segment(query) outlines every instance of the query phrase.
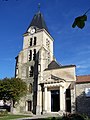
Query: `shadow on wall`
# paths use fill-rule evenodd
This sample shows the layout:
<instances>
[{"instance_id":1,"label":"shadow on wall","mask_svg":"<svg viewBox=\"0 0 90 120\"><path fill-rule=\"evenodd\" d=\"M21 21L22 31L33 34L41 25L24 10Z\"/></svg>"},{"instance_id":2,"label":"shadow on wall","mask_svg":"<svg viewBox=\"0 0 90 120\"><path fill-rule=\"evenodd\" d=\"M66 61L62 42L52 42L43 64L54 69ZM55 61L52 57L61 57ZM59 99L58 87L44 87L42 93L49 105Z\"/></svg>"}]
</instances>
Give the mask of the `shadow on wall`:
<instances>
[{"instance_id":1,"label":"shadow on wall","mask_svg":"<svg viewBox=\"0 0 90 120\"><path fill-rule=\"evenodd\" d=\"M90 95L88 98L86 95L84 90L80 95L76 97L76 111L79 113L88 115L90 118Z\"/></svg>"},{"instance_id":2,"label":"shadow on wall","mask_svg":"<svg viewBox=\"0 0 90 120\"><path fill-rule=\"evenodd\" d=\"M34 67L34 75L33 88L33 111L32 111L35 115L36 113L36 111L37 107L36 109L37 105L37 96L38 86L37 88L38 84L38 76L39 72L38 68L39 62L39 52L33 56L36 58L34 58L35 62Z\"/></svg>"}]
</instances>

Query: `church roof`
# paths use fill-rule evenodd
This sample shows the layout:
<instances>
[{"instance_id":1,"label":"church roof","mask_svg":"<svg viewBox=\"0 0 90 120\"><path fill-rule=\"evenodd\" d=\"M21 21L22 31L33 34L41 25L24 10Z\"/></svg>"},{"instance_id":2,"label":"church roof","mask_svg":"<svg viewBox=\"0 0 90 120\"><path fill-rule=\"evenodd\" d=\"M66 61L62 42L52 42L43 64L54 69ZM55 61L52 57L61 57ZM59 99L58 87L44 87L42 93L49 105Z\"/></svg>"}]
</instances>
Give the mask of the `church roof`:
<instances>
[{"instance_id":1,"label":"church roof","mask_svg":"<svg viewBox=\"0 0 90 120\"><path fill-rule=\"evenodd\" d=\"M60 68L61 64L60 66L54 59L48 66L49 67L44 70L48 70Z\"/></svg>"},{"instance_id":2,"label":"church roof","mask_svg":"<svg viewBox=\"0 0 90 120\"><path fill-rule=\"evenodd\" d=\"M76 82L77 84L82 83L90 83L90 75L83 75L81 76L76 76Z\"/></svg>"},{"instance_id":3,"label":"church roof","mask_svg":"<svg viewBox=\"0 0 90 120\"><path fill-rule=\"evenodd\" d=\"M54 60L47 66L49 67L44 70L48 70L55 69L63 68L72 67L77 67L74 65L67 65L63 66L60 64L59 64Z\"/></svg>"},{"instance_id":4,"label":"church roof","mask_svg":"<svg viewBox=\"0 0 90 120\"><path fill-rule=\"evenodd\" d=\"M39 12L35 14L31 22L29 27L28 28L30 28L32 26L34 26L40 29L44 29L43 28L48 32L48 29L44 20L44 18L41 12L39 10Z\"/></svg>"}]
</instances>

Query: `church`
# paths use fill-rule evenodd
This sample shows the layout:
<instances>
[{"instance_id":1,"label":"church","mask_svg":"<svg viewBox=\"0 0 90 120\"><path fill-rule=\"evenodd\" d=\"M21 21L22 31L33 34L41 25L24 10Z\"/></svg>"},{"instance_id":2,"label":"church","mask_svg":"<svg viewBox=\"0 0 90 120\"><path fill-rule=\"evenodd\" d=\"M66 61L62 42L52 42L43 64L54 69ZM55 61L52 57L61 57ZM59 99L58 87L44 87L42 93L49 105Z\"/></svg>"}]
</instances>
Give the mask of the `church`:
<instances>
[{"instance_id":1,"label":"church","mask_svg":"<svg viewBox=\"0 0 90 120\"><path fill-rule=\"evenodd\" d=\"M62 115L62 114L66 112L75 113L76 111L76 79L77 79L75 70L77 66L73 65L62 65L57 62L54 56L53 45L54 40L50 33L46 24L43 16L41 12L39 10L34 16L31 22L26 31L23 35L23 47L22 49L16 58L15 75L16 78L20 78L27 83L27 87L28 89L27 94L26 96L21 98L18 105L16 105L15 112L22 113L32 113L38 115L48 113L52 114L53 113L58 113Z\"/></svg>"}]
</instances>

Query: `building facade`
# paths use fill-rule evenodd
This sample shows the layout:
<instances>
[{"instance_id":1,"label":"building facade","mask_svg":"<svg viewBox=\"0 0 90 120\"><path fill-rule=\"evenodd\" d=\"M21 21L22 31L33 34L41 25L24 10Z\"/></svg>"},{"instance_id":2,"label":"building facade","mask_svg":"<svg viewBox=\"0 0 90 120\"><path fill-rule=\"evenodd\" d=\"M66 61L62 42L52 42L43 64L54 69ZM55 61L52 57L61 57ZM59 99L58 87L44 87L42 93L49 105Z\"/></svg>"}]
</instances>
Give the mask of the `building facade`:
<instances>
[{"instance_id":1,"label":"building facade","mask_svg":"<svg viewBox=\"0 0 90 120\"><path fill-rule=\"evenodd\" d=\"M39 10L39 12L35 14L29 26L23 36L23 48L20 52L16 58L16 62L15 75L16 78L20 78L27 83L28 89L27 95L20 100L18 105L16 105L16 111L14 112L31 112L35 114L40 114L57 112L61 114L64 112L75 112L76 108L75 107L76 98L75 89L76 78L75 69L75 65L70 65L64 66L60 64L58 64L54 57L53 48L53 44L54 40L49 32L43 17L42 13Z\"/></svg>"},{"instance_id":2,"label":"building facade","mask_svg":"<svg viewBox=\"0 0 90 120\"><path fill-rule=\"evenodd\" d=\"M89 116L90 116L90 75L84 75L82 76L77 76L76 85L76 110L78 113L85 114Z\"/></svg>"}]
</instances>

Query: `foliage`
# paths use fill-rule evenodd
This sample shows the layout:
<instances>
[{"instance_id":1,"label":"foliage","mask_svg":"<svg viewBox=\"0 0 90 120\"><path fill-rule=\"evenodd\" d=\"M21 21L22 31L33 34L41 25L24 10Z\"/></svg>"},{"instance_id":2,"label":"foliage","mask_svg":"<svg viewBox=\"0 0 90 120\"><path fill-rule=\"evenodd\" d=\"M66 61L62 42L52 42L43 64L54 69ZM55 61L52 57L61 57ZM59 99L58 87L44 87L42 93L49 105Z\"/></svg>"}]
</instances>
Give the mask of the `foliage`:
<instances>
[{"instance_id":1,"label":"foliage","mask_svg":"<svg viewBox=\"0 0 90 120\"><path fill-rule=\"evenodd\" d=\"M84 119L85 120L90 120L90 119L86 114L82 114L82 115Z\"/></svg>"},{"instance_id":2,"label":"foliage","mask_svg":"<svg viewBox=\"0 0 90 120\"><path fill-rule=\"evenodd\" d=\"M85 21L87 21L87 16L85 15L81 15L83 16L80 16L76 18L75 19L75 20L72 26L74 28L77 26L82 29L85 25Z\"/></svg>"},{"instance_id":3,"label":"foliage","mask_svg":"<svg viewBox=\"0 0 90 120\"><path fill-rule=\"evenodd\" d=\"M77 114L69 114L64 116L63 116L62 120L89 120L89 117L85 115Z\"/></svg>"},{"instance_id":4,"label":"foliage","mask_svg":"<svg viewBox=\"0 0 90 120\"><path fill-rule=\"evenodd\" d=\"M0 80L0 99L5 100L3 101L9 100L18 101L20 98L21 97L26 94L27 90L27 86L25 82L24 82L19 78L10 78L12 79L8 78L4 78L3 80Z\"/></svg>"},{"instance_id":5,"label":"foliage","mask_svg":"<svg viewBox=\"0 0 90 120\"><path fill-rule=\"evenodd\" d=\"M4 109L0 110L0 117L3 116L8 115L8 111L6 110L2 110Z\"/></svg>"},{"instance_id":6,"label":"foliage","mask_svg":"<svg viewBox=\"0 0 90 120\"><path fill-rule=\"evenodd\" d=\"M72 26L74 29L77 25L77 27L82 29L82 27L83 29L85 25L85 21L87 21L87 15L86 14L90 11L90 7L82 16L76 17L72 25Z\"/></svg>"}]
</instances>

